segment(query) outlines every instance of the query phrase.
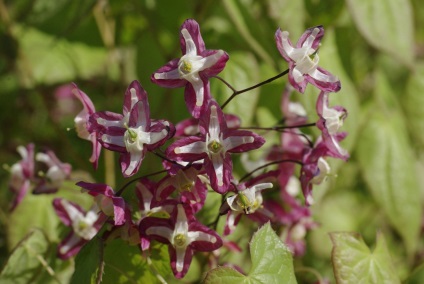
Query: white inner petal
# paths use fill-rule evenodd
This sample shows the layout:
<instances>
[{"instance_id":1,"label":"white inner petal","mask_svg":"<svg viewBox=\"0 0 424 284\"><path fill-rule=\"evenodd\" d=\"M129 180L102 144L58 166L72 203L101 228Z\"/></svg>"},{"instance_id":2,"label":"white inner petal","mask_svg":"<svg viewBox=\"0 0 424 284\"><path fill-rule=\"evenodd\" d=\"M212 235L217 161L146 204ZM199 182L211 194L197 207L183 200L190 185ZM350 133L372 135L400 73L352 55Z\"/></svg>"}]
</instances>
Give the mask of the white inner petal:
<instances>
[{"instance_id":1,"label":"white inner petal","mask_svg":"<svg viewBox=\"0 0 424 284\"><path fill-rule=\"evenodd\" d=\"M218 187L219 186L223 186L224 173L223 164L223 159L220 154L216 155L210 155L210 159L212 160L213 165L217 180Z\"/></svg>"},{"instance_id":2,"label":"white inner petal","mask_svg":"<svg viewBox=\"0 0 424 284\"><path fill-rule=\"evenodd\" d=\"M310 182L310 183L315 184L319 184L323 182L330 173L330 167L328 163L324 158L320 157L318 160L318 163L317 163L319 171L319 174L312 178Z\"/></svg>"},{"instance_id":3,"label":"white inner petal","mask_svg":"<svg viewBox=\"0 0 424 284\"><path fill-rule=\"evenodd\" d=\"M295 48L290 45L288 41L288 32L282 32L281 37L281 41L283 48L285 52L295 63L295 67L293 70L293 74L294 80L298 83L303 82L303 75L308 74L308 75L315 74L319 61L319 57L316 53L311 59L311 56L317 51L311 47L318 33L319 33L319 29L315 28L305 41L301 48Z\"/></svg>"},{"instance_id":4,"label":"white inner petal","mask_svg":"<svg viewBox=\"0 0 424 284\"><path fill-rule=\"evenodd\" d=\"M56 165L55 165L51 167L47 170L46 176L53 186L60 186L62 182L66 179L66 173L62 170Z\"/></svg>"},{"instance_id":5,"label":"white inner petal","mask_svg":"<svg viewBox=\"0 0 424 284\"><path fill-rule=\"evenodd\" d=\"M124 147L126 147L124 140L122 136L113 136L105 134L103 134L101 138L103 142L114 145Z\"/></svg>"},{"instance_id":6,"label":"white inner petal","mask_svg":"<svg viewBox=\"0 0 424 284\"><path fill-rule=\"evenodd\" d=\"M194 241L204 241L214 243L216 243L217 240L215 236L211 235L201 231L191 231L187 234L190 241L190 243Z\"/></svg>"},{"instance_id":7,"label":"white inner petal","mask_svg":"<svg viewBox=\"0 0 424 284\"><path fill-rule=\"evenodd\" d=\"M332 75L328 75L324 73L323 73L317 69L313 70L314 71L309 72L309 75L313 78L319 81L324 82L333 83L339 81L339 80L336 76Z\"/></svg>"},{"instance_id":8,"label":"white inner petal","mask_svg":"<svg viewBox=\"0 0 424 284\"><path fill-rule=\"evenodd\" d=\"M176 269L179 273L180 272L183 270L184 266L184 261L186 250L186 248L180 247L176 247Z\"/></svg>"},{"instance_id":9,"label":"white inner petal","mask_svg":"<svg viewBox=\"0 0 424 284\"><path fill-rule=\"evenodd\" d=\"M130 109L134 108L133 107L139 100L137 96L136 90L135 88L131 88L130 90L131 96L131 107Z\"/></svg>"},{"instance_id":10,"label":"white inner petal","mask_svg":"<svg viewBox=\"0 0 424 284\"><path fill-rule=\"evenodd\" d=\"M127 175L131 175L137 166L140 162L141 161L142 153L140 152L135 152L131 153L130 151L130 163L125 171L126 176Z\"/></svg>"},{"instance_id":11,"label":"white inner petal","mask_svg":"<svg viewBox=\"0 0 424 284\"><path fill-rule=\"evenodd\" d=\"M253 143L254 141L254 137L250 136L231 136L224 139L224 141L225 149L229 150L248 143Z\"/></svg>"},{"instance_id":12,"label":"white inner petal","mask_svg":"<svg viewBox=\"0 0 424 284\"><path fill-rule=\"evenodd\" d=\"M65 244L64 242L60 248L60 252L61 254L65 254L77 244L81 239L78 235L74 234L73 234L70 239L69 238Z\"/></svg>"},{"instance_id":13,"label":"white inner petal","mask_svg":"<svg viewBox=\"0 0 424 284\"><path fill-rule=\"evenodd\" d=\"M119 127L123 127L124 123L123 119L118 121L116 120L107 120L103 118L99 117L97 119L97 123L100 125L107 127L113 127L111 126Z\"/></svg>"},{"instance_id":14,"label":"white inner petal","mask_svg":"<svg viewBox=\"0 0 424 284\"><path fill-rule=\"evenodd\" d=\"M174 69L167 72L157 73L154 74L154 78L157 79L167 80L176 79L180 79L180 72L178 68L176 69Z\"/></svg>"},{"instance_id":15,"label":"white inner petal","mask_svg":"<svg viewBox=\"0 0 424 284\"><path fill-rule=\"evenodd\" d=\"M292 175L289 179L285 189L288 194L293 197L295 197L299 194L301 189L301 185L299 179L293 176Z\"/></svg>"},{"instance_id":16,"label":"white inner petal","mask_svg":"<svg viewBox=\"0 0 424 284\"><path fill-rule=\"evenodd\" d=\"M44 153L37 153L35 159L37 161L45 163L48 167L51 167L55 165L54 161L50 158L50 156Z\"/></svg>"},{"instance_id":17,"label":"white inner petal","mask_svg":"<svg viewBox=\"0 0 424 284\"><path fill-rule=\"evenodd\" d=\"M197 141L190 144L175 148L174 151L176 154L191 153L197 154L206 152L206 146L205 142L201 141Z\"/></svg>"},{"instance_id":18,"label":"white inner petal","mask_svg":"<svg viewBox=\"0 0 424 284\"><path fill-rule=\"evenodd\" d=\"M26 147L22 146L18 146L16 150L17 150L17 151L21 156L23 160L24 158L24 160L28 158L28 152Z\"/></svg>"},{"instance_id":19,"label":"white inner petal","mask_svg":"<svg viewBox=\"0 0 424 284\"><path fill-rule=\"evenodd\" d=\"M162 237L168 239L168 241L172 243L173 239L173 231L170 229L166 227L160 226L162 227L156 226L158 227L153 226L146 229L146 234L149 235L157 235Z\"/></svg>"},{"instance_id":20,"label":"white inner petal","mask_svg":"<svg viewBox=\"0 0 424 284\"><path fill-rule=\"evenodd\" d=\"M216 140L218 141L220 137L220 127L219 120L217 112L217 107L214 105L211 106L211 111L210 115L208 133L209 131L210 139L212 140Z\"/></svg>"}]
</instances>

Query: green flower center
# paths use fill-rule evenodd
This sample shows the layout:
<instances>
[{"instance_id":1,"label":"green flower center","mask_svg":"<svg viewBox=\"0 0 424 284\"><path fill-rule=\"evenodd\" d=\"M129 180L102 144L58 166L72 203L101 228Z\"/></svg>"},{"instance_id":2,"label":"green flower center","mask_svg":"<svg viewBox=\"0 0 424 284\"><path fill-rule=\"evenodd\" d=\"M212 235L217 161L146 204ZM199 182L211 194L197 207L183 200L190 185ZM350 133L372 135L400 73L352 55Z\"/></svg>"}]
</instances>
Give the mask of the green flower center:
<instances>
[{"instance_id":1,"label":"green flower center","mask_svg":"<svg viewBox=\"0 0 424 284\"><path fill-rule=\"evenodd\" d=\"M251 210L251 202L249 200L243 193L239 193L238 196L237 200L237 204L244 210L246 214L249 214Z\"/></svg>"},{"instance_id":2,"label":"green flower center","mask_svg":"<svg viewBox=\"0 0 424 284\"><path fill-rule=\"evenodd\" d=\"M130 128L127 129L128 135L128 137L131 143L134 143L136 141L138 134L137 136L137 132Z\"/></svg>"},{"instance_id":3,"label":"green flower center","mask_svg":"<svg viewBox=\"0 0 424 284\"><path fill-rule=\"evenodd\" d=\"M220 152L223 147L220 143L214 140L208 144L208 150L216 154Z\"/></svg>"},{"instance_id":4,"label":"green flower center","mask_svg":"<svg viewBox=\"0 0 424 284\"><path fill-rule=\"evenodd\" d=\"M191 62L184 60L183 60L181 65L180 66L180 71L184 73L185 74L189 74L192 70L193 69L192 66Z\"/></svg>"},{"instance_id":5,"label":"green flower center","mask_svg":"<svg viewBox=\"0 0 424 284\"><path fill-rule=\"evenodd\" d=\"M177 234L176 236L175 234L173 241L174 241L174 245L179 247L183 247L185 245L186 241L186 236L183 234Z\"/></svg>"},{"instance_id":6,"label":"green flower center","mask_svg":"<svg viewBox=\"0 0 424 284\"><path fill-rule=\"evenodd\" d=\"M188 183L181 185L178 190L180 191L178 192L190 192L194 184L195 183Z\"/></svg>"},{"instance_id":7,"label":"green flower center","mask_svg":"<svg viewBox=\"0 0 424 284\"><path fill-rule=\"evenodd\" d=\"M88 224L86 222L82 221L80 221L77 226L78 230L81 232L85 230L88 226Z\"/></svg>"}]
</instances>

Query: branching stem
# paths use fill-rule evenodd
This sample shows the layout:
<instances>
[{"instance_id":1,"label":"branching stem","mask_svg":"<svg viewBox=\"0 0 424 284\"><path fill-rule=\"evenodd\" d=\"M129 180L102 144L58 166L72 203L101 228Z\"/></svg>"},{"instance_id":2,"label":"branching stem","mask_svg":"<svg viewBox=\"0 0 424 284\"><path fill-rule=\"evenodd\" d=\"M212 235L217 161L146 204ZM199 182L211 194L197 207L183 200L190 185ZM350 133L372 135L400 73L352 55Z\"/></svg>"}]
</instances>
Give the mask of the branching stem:
<instances>
[{"instance_id":1,"label":"branching stem","mask_svg":"<svg viewBox=\"0 0 424 284\"><path fill-rule=\"evenodd\" d=\"M233 94L222 104L221 109L224 109L227 104L238 95L249 91L271 82L289 73L289 68L281 73L255 85L238 91L222 78L218 76L213 76L216 78L223 82L223 83L233 91Z\"/></svg>"},{"instance_id":2,"label":"branching stem","mask_svg":"<svg viewBox=\"0 0 424 284\"><path fill-rule=\"evenodd\" d=\"M282 159L284 160L279 160L271 162L268 163L261 166L260 166L254 170L244 176L239 180L240 182L246 179L256 172L257 171L272 165L283 163L295 163L300 165L304 165L303 164L301 161L292 159Z\"/></svg>"}]
</instances>

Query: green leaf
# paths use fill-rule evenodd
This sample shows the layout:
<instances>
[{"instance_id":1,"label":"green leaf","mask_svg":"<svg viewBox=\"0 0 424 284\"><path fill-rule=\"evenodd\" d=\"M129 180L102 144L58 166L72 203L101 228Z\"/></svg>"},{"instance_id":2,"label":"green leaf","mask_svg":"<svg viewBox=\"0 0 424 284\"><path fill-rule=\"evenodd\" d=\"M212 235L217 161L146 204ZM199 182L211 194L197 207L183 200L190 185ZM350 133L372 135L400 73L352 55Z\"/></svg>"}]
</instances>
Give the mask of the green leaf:
<instances>
[{"instance_id":1,"label":"green leaf","mask_svg":"<svg viewBox=\"0 0 424 284\"><path fill-rule=\"evenodd\" d=\"M354 233L341 232L339 233L329 233L333 244L332 259L336 281L338 284L349 283L389 283L393 284L400 283L400 279L396 274L392 262L385 240L382 234L377 234L377 240L376 247L372 253L363 240L360 234Z\"/></svg>"},{"instance_id":2,"label":"green leaf","mask_svg":"<svg viewBox=\"0 0 424 284\"><path fill-rule=\"evenodd\" d=\"M297 283L295 277L294 272L292 255L286 246L280 240L271 227L269 223L267 224L261 227L254 235L250 244L250 248L252 264L250 273L246 276L233 269L223 267L214 269L208 272L204 283L279 283Z\"/></svg>"},{"instance_id":3,"label":"green leaf","mask_svg":"<svg viewBox=\"0 0 424 284\"><path fill-rule=\"evenodd\" d=\"M9 248L13 248L28 232L34 228L41 228L51 242L59 241L59 232L57 229L61 223L53 207L52 202L54 198L61 197L80 204L83 208L88 209L93 202L92 197L87 194L81 193L80 189L72 182L65 182L62 189L61 189L55 194L43 194L37 195L31 194L27 194L19 205L9 217L7 229Z\"/></svg>"},{"instance_id":4,"label":"green leaf","mask_svg":"<svg viewBox=\"0 0 424 284\"><path fill-rule=\"evenodd\" d=\"M97 272L102 260L102 256L103 244L102 240L98 237L94 237L94 238L84 245L80 251L77 255L75 261L75 270L73 274L70 282L71 284L90 283L95 283L97 276Z\"/></svg>"},{"instance_id":5,"label":"green leaf","mask_svg":"<svg viewBox=\"0 0 424 284\"><path fill-rule=\"evenodd\" d=\"M388 111L385 115L381 112L377 112L377 107L374 107L375 112L370 116L361 136L358 147L358 159L363 176L375 200L387 215L390 222L402 237L404 241L408 254L411 256L416 246L421 223L421 215L420 194L412 149L409 141L404 121L397 110Z\"/></svg>"},{"instance_id":6,"label":"green leaf","mask_svg":"<svg viewBox=\"0 0 424 284\"><path fill-rule=\"evenodd\" d=\"M0 275L0 282L5 284L9 283L14 284L24 283L29 283L33 282L47 265L44 261L44 257L47 252L49 247L49 242L41 230L33 230L19 243L10 256Z\"/></svg>"},{"instance_id":7,"label":"green leaf","mask_svg":"<svg viewBox=\"0 0 424 284\"><path fill-rule=\"evenodd\" d=\"M289 31L290 35L293 35L299 37L304 31L304 27L305 19L307 14L305 8L304 1L268 1L266 5L269 5L269 15L276 23L282 30ZM297 13L293 13L294 10Z\"/></svg>"},{"instance_id":8,"label":"green leaf","mask_svg":"<svg viewBox=\"0 0 424 284\"><path fill-rule=\"evenodd\" d=\"M57 228L60 222L53 208L52 203L53 198L48 195L36 195L28 194L15 210L10 216L10 221L7 230L10 248L14 247L28 232L34 228L38 228L42 229L49 239L56 242L59 238Z\"/></svg>"},{"instance_id":9,"label":"green leaf","mask_svg":"<svg viewBox=\"0 0 424 284\"><path fill-rule=\"evenodd\" d=\"M234 27L237 31L251 48L258 56L261 60L266 62L269 66L275 66L275 62L272 58L263 47L261 43L256 39L256 37L251 34L246 24L240 9L237 5L237 1L231 0L223 1L222 3L225 10L234 24Z\"/></svg>"},{"instance_id":10,"label":"green leaf","mask_svg":"<svg viewBox=\"0 0 424 284\"><path fill-rule=\"evenodd\" d=\"M406 92L405 97L402 101L404 104L406 111L405 113L408 118L408 126L410 127L412 135L415 137L416 141L420 143L421 146L424 146L424 112L422 111L422 107L424 104L424 64L422 63L417 66L416 70L409 79L407 84L407 88Z\"/></svg>"},{"instance_id":11,"label":"green leaf","mask_svg":"<svg viewBox=\"0 0 424 284\"><path fill-rule=\"evenodd\" d=\"M413 38L414 32L412 7L409 0L376 0L372 1L366 0L347 0L349 10L359 31L371 45L378 49L388 53L399 60L402 63L408 66L412 66L414 57L414 47Z\"/></svg>"},{"instance_id":12,"label":"green leaf","mask_svg":"<svg viewBox=\"0 0 424 284\"><path fill-rule=\"evenodd\" d=\"M231 54L231 60L227 63L226 67L219 75L236 89L239 90L249 87L259 82L260 77L258 64L254 56L248 52L235 52ZM258 99L259 89L254 89L248 92L243 93L234 98L223 110L227 113L237 114L241 118L243 125L249 125L254 117L255 112ZM228 98L229 98L232 92L225 84L214 79L211 83L211 94L216 97L218 102L223 103Z\"/></svg>"},{"instance_id":13,"label":"green leaf","mask_svg":"<svg viewBox=\"0 0 424 284\"><path fill-rule=\"evenodd\" d=\"M212 284L241 283L249 283L248 279L242 274L236 270L232 268L228 267L218 267L208 272L208 273L204 282L207 284Z\"/></svg>"},{"instance_id":14,"label":"green leaf","mask_svg":"<svg viewBox=\"0 0 424 284\"><path fill-rule=\"evenodd\" d=\"M131 246L125 242L119 239L112 241L105 246L104 255L104 271L102 281L103 284L132 283L161 283L159 279L165 278L172 273L171 272L167 247L166 245L159 245L156 243L151 247L149 260L143 257L138 246Z\"/></svg>"},{"instance_id":15,"label":"green leaf","mask_svg":"<svg viewBox=\"0 0 424 284\"><path fill-rule=\"evenodd\" d=\"M117 78L118 67L117 62L113 62L109 59L107 51L103 48L96 48L77 43L71 43L62 39L55 39L54 37L32 28L25 29L21 28L17 28L14 32L19 40L20 51L23 55L17 63L22 72L21 76L25 83L30 86L36 83L41 83L50 84L68 82L73 80L77 77L84 78L90 78L94 76L108 76L112 78Z\"/></svg>"},{"instance_id":16,"label":"green leaf","mask_svg":"<svg viewBox=\"0 0 424 284\"><path fill-rule=\"evenodd\" d=\"M424 283L424 263L423 263L415 269L407 279L404 283L407 284L420 284Z\"/></svg>"}]
</instances>

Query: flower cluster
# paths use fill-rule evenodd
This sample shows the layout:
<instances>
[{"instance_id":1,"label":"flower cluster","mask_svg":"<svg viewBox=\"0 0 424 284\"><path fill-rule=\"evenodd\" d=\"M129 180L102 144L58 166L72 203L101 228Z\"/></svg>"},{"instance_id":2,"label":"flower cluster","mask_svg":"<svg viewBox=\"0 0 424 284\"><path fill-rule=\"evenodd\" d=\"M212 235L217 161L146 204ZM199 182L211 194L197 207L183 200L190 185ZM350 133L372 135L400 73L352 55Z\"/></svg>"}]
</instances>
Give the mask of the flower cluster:
<instances>
[{"instance_id":1,"label":"flower cluster","mask_svg":"<svg viewBox=\"0 0 424 284\"><path fill-rule=\"evenodd\" d=\"M22 159L8 168L11 174L11 179L9 183L9 189L14 193L15 197L9 211L13 211L21 202L31 187L34 194L49 193L55 193L62 185L64 181L70 179L72 168L70 164L61 162L52 150L48 150L34 154L35 148L34 143L31 143L26 146L21 146L17 147L17 152L21 155ZM36 162L38 162L40 169L36 176Z\"/></svg>"},{"instance_id":2,"label":"flower cluster","mask_svg":"<svg viewBox=\"0 0 424 284\"><path fill-rule=\"evenodd\" d=\"M242 121L234 114L226 114L211 92L209 81L224 69L230 56L223 50L206 50L197 21L190 19L184 22L180 30L181 58L173 59L152 74L151 81L160 86L170 88L183 87L186 106L191 117L174 125L166 119L151 119L147 93L138 81L133 81L124 93L122 113L96 110L90 98L74 84L71 92L82 102L83 110L74 118L78 136L92 142L92 154L89 160L97 170L101 148L118 153L122 176L128 178L137 174L150 151L162 160L163 169L156 173L164 176L157 181L145 176L133 179L117 190L106 184L81 181L77 183L83 192L92 195L95 205L87 212L71 201L55 198L53 205L62 222L73 229L59 246L58 254L63 260L76 254L82 245L98 233L102 224L108 223L103 238L120 238L132 245L138 244L144 256L148 254L152 241L157 241L168 246L172 271L178 279L186 275L195 252L215 252L222 247L233 247L226 238L236 229L243 215L258 223L272 222L278 227L281 238L297 257L305 252L305 233L318 225L313 221L309 207L313 202L312 187L324 181L331 172L327 157L348 160L348 153L339 145L347 134L339 131L348 112L342 106L329 106L329 94L341 90L340 81L330 73L318 66L319 58L317 53L324 31L322 25L308 29L294 47L288 37L288 32L278 29L275 35L277 48L289 65L288 74L289 85L283 91L281 107L283 118L281 124L265 129L281 132L281 142L261 151L263 163L240 179L232 164L236 155L261 148L266 142L265 137L251 131L260 127L242 127ZM11 167L12 177L10 188L17 194L13 207L19 204L34 178L34 145L17 148L23 159ZM53 192L70 174L70 165L61 163L51 151L35 155L35 159L47 165L48 169L37 182L34 193ZM289 99L293 91L303 93L308 82L321 91L316 102L317 122L308 122L307 114L301 105ZM201 213L208 194L220 194L223 200L215 223L208 225L202 223ZM136 206L122 196L122 192L135 183L133 194L138 202ZM305 127L317 127L321 134L315 139L303 132ZM216 231L218 218L222 215L227 216L222 234ZM258 171L273 165L278 167L256 176Z\"/></svg>"}]
</instances>

